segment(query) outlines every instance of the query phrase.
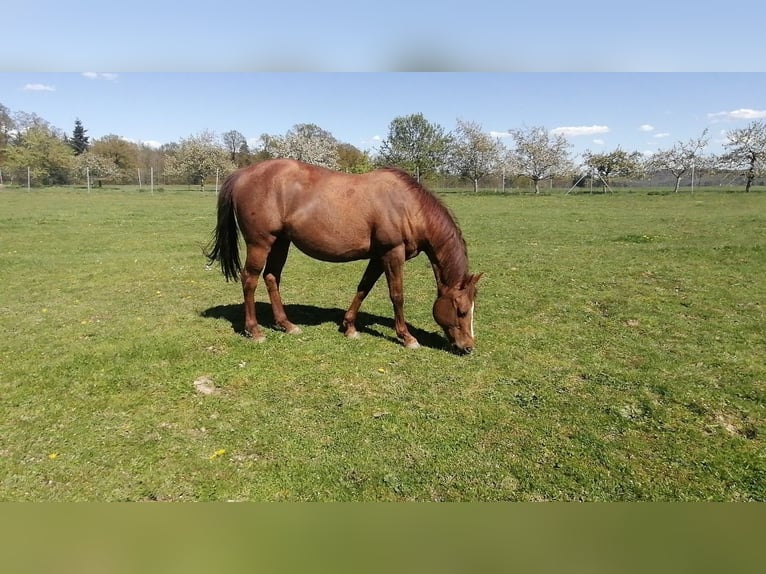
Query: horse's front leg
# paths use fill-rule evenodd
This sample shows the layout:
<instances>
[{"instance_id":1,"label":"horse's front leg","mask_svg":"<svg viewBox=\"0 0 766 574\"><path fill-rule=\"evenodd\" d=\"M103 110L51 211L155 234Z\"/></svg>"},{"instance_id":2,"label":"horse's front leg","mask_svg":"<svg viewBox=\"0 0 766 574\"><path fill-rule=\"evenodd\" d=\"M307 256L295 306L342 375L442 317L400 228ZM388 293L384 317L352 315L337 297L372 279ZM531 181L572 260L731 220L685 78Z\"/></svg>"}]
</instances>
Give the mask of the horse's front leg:
<instances>
[{"instance_id":1,"label":"horse's front leg","mask_svg":"<svg viewBox=\"0 0 766 574\"><path fill-rule=\"evenodd\" d=\"M344 316L343 323L343 329L347 337L351 338L355 338L359 336L355 323L362 303L369 293L383 272L383 266L382 261L378 258L371 258L358 286L356 294L349 308Z\"/></svg>"},{"instance_id":2,"label":"horse's front leg","mask_svg":"<svg viewBox=\"0 0 766 574\"><path fill-rule=\"evenodd\" d=\"M405 347L415 349L420 346L416 338L410 334L407 328L404 316L403 268L405 260L404 246L401 246L387 253L383 258L383 264L388 284L390 297L393 305L395 318L395 329L398 337L403 343Z\"/></svg>"}]
</instances>

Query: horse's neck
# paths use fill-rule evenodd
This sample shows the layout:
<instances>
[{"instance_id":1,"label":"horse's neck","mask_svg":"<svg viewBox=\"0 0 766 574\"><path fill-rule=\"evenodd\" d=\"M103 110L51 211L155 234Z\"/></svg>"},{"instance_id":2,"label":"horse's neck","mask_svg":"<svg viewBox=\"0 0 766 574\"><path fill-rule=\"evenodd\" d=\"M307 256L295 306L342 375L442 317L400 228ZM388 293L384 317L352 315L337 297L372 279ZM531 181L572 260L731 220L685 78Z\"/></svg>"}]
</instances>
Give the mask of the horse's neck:
<instances>
[{"instance_id":1,"label":"horse's neck","mask_svg":"<svg viewBox=\"0 0 766 574\"><path fill-rule=\"evenodd\" d=\"M467 275L468 269L467 257L464 244L460 237L459 232L454 232L438 234L433 237L429 238L428 247L426 253L432 265L437 284L437 288L440 292L444 288L450 288L459 286Z\"/></svg>"}]
</instances>

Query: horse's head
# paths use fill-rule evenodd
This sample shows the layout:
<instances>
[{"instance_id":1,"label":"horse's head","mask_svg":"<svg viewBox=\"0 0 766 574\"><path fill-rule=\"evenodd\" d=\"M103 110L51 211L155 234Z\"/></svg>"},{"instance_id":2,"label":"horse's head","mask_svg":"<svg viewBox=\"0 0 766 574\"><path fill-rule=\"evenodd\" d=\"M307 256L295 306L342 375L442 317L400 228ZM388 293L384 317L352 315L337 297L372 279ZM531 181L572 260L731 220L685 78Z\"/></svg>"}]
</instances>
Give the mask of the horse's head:
<instances>
[{"instance_id":1,"label":"horse's head","mask_svg":"<svg viewBox=\"0 0 766 574\"><path fill-rule=\"evenodd\" d=\"M449 342L460 352L469 353L473 351L474 345L474 334L473 323L474 305L476 294L476 285L482 274L466 276L461 284L455 287L441 289L433 307L433 315L436 322L442 327Z\"/></svg>"}]
</instances>

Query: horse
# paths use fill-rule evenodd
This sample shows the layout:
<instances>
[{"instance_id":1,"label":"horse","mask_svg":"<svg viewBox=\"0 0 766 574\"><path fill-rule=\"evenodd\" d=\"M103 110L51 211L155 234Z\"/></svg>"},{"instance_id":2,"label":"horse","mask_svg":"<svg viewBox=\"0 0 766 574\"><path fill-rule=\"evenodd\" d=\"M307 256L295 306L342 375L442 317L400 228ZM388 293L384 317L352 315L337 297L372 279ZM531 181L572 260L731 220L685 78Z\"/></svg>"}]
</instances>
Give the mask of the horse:
<instances>
[{"instance_id":1,"label":"horse","mask_svg":"<svg viewBox=\"0 0 766 574\"><path fill-rule=\"evenodd\" d=\"M475 342L473 319L477 283L482 274L469 274L466 243L454 216L441 200L407 173L396 168L383 168L363 174L348 174L290 159L270 159L235 171L225 179L219 191L217 202L217 223L206 255L211 266L217 259L227 281L240 279L244 297L245 331L254 341L265 340L255 314L254 295L261 273L269 295L276 327L290 334L300 333L300 328L288 320L280 294L281 275L291 243L310 257L329 262L342 262L370 259L352 301L343 318L341 330L350 338L358 337L356 321L360 306L381 275L385 274L394 313L396 335L406 348L417 348L420 344L407 328L404 315L403 268L405 262L423 251L431 262L438 294L431 313L456 353L466 354L473 351ZM243 236L246 247L246 260L242 267L239 251L239 231Z\"/></svg>"}]
</instances>

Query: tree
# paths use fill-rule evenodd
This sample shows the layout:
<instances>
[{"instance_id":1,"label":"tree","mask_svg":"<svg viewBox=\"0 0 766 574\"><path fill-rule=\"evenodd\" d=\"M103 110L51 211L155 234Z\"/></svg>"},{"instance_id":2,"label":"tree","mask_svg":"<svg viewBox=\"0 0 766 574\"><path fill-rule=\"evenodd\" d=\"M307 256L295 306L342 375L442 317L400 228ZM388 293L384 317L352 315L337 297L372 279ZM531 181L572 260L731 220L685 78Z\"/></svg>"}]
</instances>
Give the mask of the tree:
<instances>
[{"instance_id":1,"label":"tree","mask_svg":"<svg viewBox=\"0 0 766 574\"><path fill-rule=\"evenodd\" d=\"M338 142L331 133L314 124L297 124L289 130L285 136L271 136L265 135L260 138L269 157L290 158L331 169L339 169Z\"/></svg>"},{"instance_id":2,"label":"tree","mask_svg":"<svg viewBox=\"0 0 766 574\"><path fill-rule=\"evenodd\" d=\"M480 179L494 172L497 168L504 148L497 138L493 138L488 134L484 132L480 124L458 119L456 130L450 150L451 164L452 169L461 177L472 181L474 186L474 192L478 192L478 184Z\"/></svg>"},{"instance_id":3,"label":"tree","mask_svg":"<svg viewBox=\"0 0 766 574\"><path fill-rule=\"evenodd\" d=\"M440 125L428 122L422 113L397 117L390 123L388 137L382 142L380 150L380 159L381 163L402 168L413 174L418 181L422 178L436 173L445 163L451 138Z\"/></svg>"},{"instance_id":4,"label":"tree","mask_svg":"<svg viewBox=\"0 0 766 574\"><path fill-rule=\"evenodd\" d=\"M34 113L30 113L21 111L14 112L14 119L16 134L19 136L32 128L36 127L45 128L50 134L62 139L66 136L62 131L54 127L46 120Z\"/></svg>"},{"instance_id":5,"label":"tree","mask_svg":"<svg viewBox=\"0 0 766 574\"><path fill-rule=\"evenodd\" d=\"M11 135L16 127L15 123L11 116L10 110L2 104L0 104L0 150L10 143Z\"/></svg>"},{"instance_id":6,"label":"tree","mask_svg":"<svg viewBox=\"0 0 766 574\"><path fill-rule=\"evenodd\" d=\"M121 171L121 175L133 177L139 165L138 160L140 147L136 144L128 141L117 135L110 134L94 141L90 149L93 153L110 159L117 167Z\"/></svg>"},{"instance_id":7,"label":"tree","mask_svg":"<svg viewBox=\"0 0 766 574\"><path fill-rule=\"evenodd\" d=\"M13 144L7 148L5 163L13 178L25 179L28 171L31 177L38 183L45 185L55 185L67 183L72 165L73 151L60 136L45 125L34 125L23 132L18 134Z\"/></svg>"},{"instance_id":8,"label":"tree","mask_svg":"<svg viewBox=\"0 0 766 574\"><path fill-rule=\"evenodd\" d=\"M251 152L251 157L254 162L258 162L273 158L274 157L271 152L275 149L275 145L272 143L274 139L280 137L264 133L259 138L259 143L255 151Z\"/></svg>"},{"instance_id":9,"label":"tree","mask_svg":"<svg viewBox=\"0 0 766 574\"><path fill-rule=\"evenodd\" d=\"M137 160L137 164L140 168L149 172L148 177L152 178L152 172L155 177L162 173L164 164L165 154L162 146L158 148L150 146L145 143L141 143L137 145L137 151L136 156Z\"/></svg>"},{"instance_id":10,"label":"tree","mask_svg":"<svg viewBox=\"0 0 766 574\"><path fill-rule=\"evenodd\" d=\"M360 150L351 144L345 143L339 143L337 146L338 160L338 168L342 171L349 173L364 173L372 170L372 162L368 153Z\"/></svg>"},{"instance_id":11,"label":"tree","mask_svg":"<svg viewBox=\"0 0 766 574\"><path fill-rule=\"evenodd\" d=\"M246 140L241 143L241 144L236 156L237 157L236 162L237 167L242 167L253 164L253 156L250 151L249 146Z\"/></svg>"},{"instance_id":12,"label":"tree","mask_svg":"<svg viewBox=\"0 0 766 574\"><path fill-rule=\"evenodd\" d=\"M74 151L76 156L88 151L90 146L89 141L89 137L84 134L88 131L83 126L79 118L76 119L72 137L67 140L67 141Z\"/></svg>"},{"instance_id":13,"label":"tree","mask_svg":"<svg viewBox=\"0 0 766 574\"><path fill-rule=\"evenodd\" d=\"M11 137L14 132L16 127L11 115L10 110L2 104L0 104L0 166L2 168L6 150L11 141ZM0 177L0 182L3 180Z\"/></svg>"},{"instance_id":14,"label":"tree","mask_svg":"<svg viewBox=\"0 0 766 574\"><path fill-rule=\"evenodd\" d=\"M583 154L583 163L588 168L591 173L595 172L599 177L602 185L602 191L605 191L611 177L630 177L638 175L642 172L642 164L640 152L633 152L629 153L623 150L618 146L613 152L594 153L587 149Z\"/></svg>"},{"instance_id":15,"label":"tree","mask_svg":"<svg viewBox=\"0 0 766 574\"><path fill-rule=\"evenodd\" d=\"M175 152L167 158L165 169L167 175L186 178L188 182L200 184L200 191L204 191L205 179L217 173L223 176L234 170L236 166L230 160L226 149L217 144L214 132L205 131L181 140Z\"/></svg>"},{"instance_id":16,"label":"tree","mask_svg":"<svg viewBox=\"0 0 766 574\"><path fill-rule=\"evenodd\" d=\"M237 163L237 156L240 152L243 146L247 146L247 141L243 134L235 130L227 131L222 135L222 139L225 146L230 155L230 159L232 163Z\"/></svg>"},{"instance_id":17,"label":"tree","mask_svg":"<svg viewBox=\"0 0 766 574\"><path fill-rule=\"evenodd\" d=\"M756 176L763 171L763 164L766 157L766 124L762 121L753 121L747 127L727 132L727 141L723 146L728 150L720 158L721 164L735 169L745 169L746 181L745 191L749 192Z\"/></svg>"},{"instance_id":18,"label":"tree","mask_svg":"<svg viewBox=\"0 0 766 574\"><path fill-rule=\"evenodd\" d=\"M119 169L112 159L89 151L76 155L74 159L73 165L75 176L82 181L89 177L91 180L114 179L119 177L120 173Z\"/></svg>"},{"instance_id":19,"label":"tree","mask_svg":"<svg viewBox=\"0 0 766 574\"><path fill-rule=\"evenodd\" d=\"M707 145L709 138L706 137L709 130L705 129L699 138L689 140L688 142L677 142L672 148L665 150L660 150L651 156L647 162L647 169L660 171L664 170L670 172L675 178L675 183L674 192L678 193L680 185L680 181L684 174L695 166L701 167L703 163L702 151Z\"/></svg>"},{"instance_id":20,"label":"tree","mask_svg":"<svg viewBox=\"0 0 766 574\"><path fill-rule=\"evenodd\" d=\"M539 182L557 175L561 175L571 170L571 162L569 158L569 149L571 145L562 134L552 135L545 127L536 126L534 127L508 130L514 141L515 147L509 152L508 163L512 171L518 175L526 176L534 182L535 194L539 193Z\"/></svg>"}]
</instances>

